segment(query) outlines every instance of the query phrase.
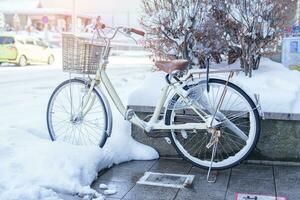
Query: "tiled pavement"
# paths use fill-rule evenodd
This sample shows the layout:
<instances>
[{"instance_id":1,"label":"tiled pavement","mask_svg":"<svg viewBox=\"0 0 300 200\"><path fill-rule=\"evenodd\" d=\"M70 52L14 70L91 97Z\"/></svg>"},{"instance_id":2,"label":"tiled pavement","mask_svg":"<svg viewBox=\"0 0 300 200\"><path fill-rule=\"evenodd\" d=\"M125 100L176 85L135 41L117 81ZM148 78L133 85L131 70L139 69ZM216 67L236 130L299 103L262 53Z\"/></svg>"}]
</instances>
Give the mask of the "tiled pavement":
<instances>
[{"instance_id":1,"label":"tiled pavement","mask_svg":"<svg viewBox=\"0 0 300 200\"><path fill-rule=\"evenodd\" d=\"M231 169L219 172L217 182L213 184L207 183L206 178L207 171L194 167L190 164L182 160L176 159L161 159L152 161L134 161L117 165L107 170L102 171L99 175L98 179L92 184L92 188L103 194L103 190L99 189L99 184L103 183L114 188L119 192L113 195L107 196L106 200L116 200L120 199L129 200L188 200L234 200L234 192L244 193L265 194L277 196L284 196L291 200L300 200L300 167L291 167L263 165L243 164ZM193 185L189 188L180 189L136 184L139 178L143 175L145 171L170 173L187 174L195 175Z\"/></svg>"}]
</instances>

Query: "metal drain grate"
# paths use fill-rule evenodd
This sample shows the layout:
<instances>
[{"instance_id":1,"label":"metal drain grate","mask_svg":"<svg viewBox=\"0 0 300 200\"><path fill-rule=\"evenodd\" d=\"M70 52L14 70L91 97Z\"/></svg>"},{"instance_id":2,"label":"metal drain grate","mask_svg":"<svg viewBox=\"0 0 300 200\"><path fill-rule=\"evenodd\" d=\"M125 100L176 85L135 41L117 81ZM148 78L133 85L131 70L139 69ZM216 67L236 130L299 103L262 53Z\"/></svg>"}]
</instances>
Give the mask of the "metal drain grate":
<instances>
[{"instance_id":1,"label":"metal drain grate","mask_svg":"<svg viewBox=\"0 0 300 200\"><path fill-rule=\"evenodd\" d=\"M149 185L167 187L178 188L182 188L186 186L191 185L194 178L194 175L187 175L177 174L159 173L149 172L145 172L144 176L140 178L140 180L136 183L139 184Z\"/></svg>"}]
</instances>

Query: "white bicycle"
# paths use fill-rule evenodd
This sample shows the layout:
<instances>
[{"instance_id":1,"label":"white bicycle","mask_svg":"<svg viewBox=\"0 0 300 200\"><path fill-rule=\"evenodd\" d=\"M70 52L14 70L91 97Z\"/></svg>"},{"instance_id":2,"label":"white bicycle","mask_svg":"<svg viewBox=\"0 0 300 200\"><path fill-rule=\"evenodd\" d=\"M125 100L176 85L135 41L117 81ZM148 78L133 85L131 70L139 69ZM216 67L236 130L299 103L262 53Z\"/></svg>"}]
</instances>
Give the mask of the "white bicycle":
<instances>
[{"instance_id":1,"label":"white bicycle","mask_svg":"<svg viewBox=\"0 0 300 200\"><path fill-rule=\"evenodd\" d=\"M236 70L224 71L211 71L211 73L219 73L230 72L228 80L214 79L195 81L202 72L190 72L183 78L178 75L188 68L188 60L159 61L155 63L158 68L166 72L166 84L159 99L152 117L145 120L140 119L134 111L125 107L121 101L105 71L108 63L111 42L118 33L129 34L134 33L144 36L143 32L135 29L120 27L107 27L98 21L95 27L95 35L105 41L104 45L96 40L90 41L68 34L63 34L63 67L65 71L83 74L89 74L88 78L70 78L59 85L54 91L49 101L47 112L47 123L50 136L52 140L63 141L78 145L97 145L102 148L111 133L112 125L112 115L110 106L99 85L103 85L119 112L123 115L125 119L148 132L154 132L158 138L160 134L158 130L168 131L170 140L180 156L196 166L207 169L225 169L235 166L247 157L254 148L258 140L260 132L260 126L259 106L240 88L229 81ZM111 38L104 34L104 29L109 29L111 33ZM164 116L159 115L164 107Z\"/></svg>"}]
</instances>

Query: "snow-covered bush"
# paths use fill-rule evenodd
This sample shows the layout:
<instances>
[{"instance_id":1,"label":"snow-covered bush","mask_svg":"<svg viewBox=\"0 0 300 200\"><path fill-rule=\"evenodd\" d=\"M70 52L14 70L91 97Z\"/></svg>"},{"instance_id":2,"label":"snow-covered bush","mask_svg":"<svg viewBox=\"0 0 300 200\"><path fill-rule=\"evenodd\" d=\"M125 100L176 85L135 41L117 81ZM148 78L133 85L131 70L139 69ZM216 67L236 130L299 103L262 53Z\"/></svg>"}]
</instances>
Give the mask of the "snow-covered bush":
<instances>
[{"instance_id":1,"label":"snow-covered bush","mask_svg":"<svg viewBox=\"0 0 300 200\"><path fill-rule=\"evenodd\" d=\"M252 69L257 69L259 66L261 55L274 51L282 35L285 25L289 22L293 12L293 5L295 5L294 0L213 0L211 3L213 7L213 16L218 22L218 27L222 29L228 42L229 49L234 53L241 58L241 67L244 68L246 75L252 76Z\"/></svg>"},{"instance_id":2,"label":"snow-covered bush","mask_svg":"<svg viewBox=\"0 0 300 200\"><path fill-rule=\"evenodd\" d=\"M219 51L224 45L224 40L220 37L222 34L219 29L216 29L216 25L211 15L209 1L203 0L143 0L143 7L144 13L141 19L141 23L146 31L147 32L145 44L146 48L153 52L154 56L164 59L173 59L178 58L189 59L191 66L205 67L206 59L212 56L216 61L220 61Z\"/></svg>"},{"instance_id":3,"label":"snow-covered bush","mask_svg":"<svg viewBox=\"0 0 300 200\"><path fill-rule=\"evenodd\" d=\"M175 58L182 58L190 60L192 65L205 67L206 59L212 56L216 62L221 60L220 54L224 53L228 55L229 63L234 61L239 57L241 61L241 66L247 75L251 77L253 69L257 69L262 55L267 54L274 51L280 40L285 26L290 20L295 8L295 0L190 0L143 0L143 8L144 12L141 22L147 33L145 45L155 56L166 59Z\"/></svg>"}]
</instances>

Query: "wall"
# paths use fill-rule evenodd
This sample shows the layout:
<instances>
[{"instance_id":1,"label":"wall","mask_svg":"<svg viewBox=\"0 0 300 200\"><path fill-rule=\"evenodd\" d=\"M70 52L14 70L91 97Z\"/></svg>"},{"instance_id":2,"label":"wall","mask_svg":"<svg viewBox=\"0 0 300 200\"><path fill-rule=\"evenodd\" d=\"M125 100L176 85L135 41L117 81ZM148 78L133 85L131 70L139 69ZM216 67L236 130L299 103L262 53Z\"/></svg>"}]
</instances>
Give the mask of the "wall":
<instances>
[{"instance_id":1,"label":"wall","mask_svg":"<svg viewBox=\"0 0 300 200\"><path fill-rule=\"evenodd\" d=\"M295 161L300 162L300 114L296 114L272 113L265 113L266 120L262 120L262 128L261 133L257 147L247 159L254 160L282 161ZM153 147L159 152L160 156L167 157L178 157L177 153L173 147L173 146L168 144L164 138L152 138L147 136L142 129L133 125L132 128L132 137L138 141ZM137 110L137 114L143 119L153 111L153 108L149 107L143 107L131 106L132 109ZM168 136L168 132L159 132L164 134L164 136Z\"/></svg>"}]
</instances>

